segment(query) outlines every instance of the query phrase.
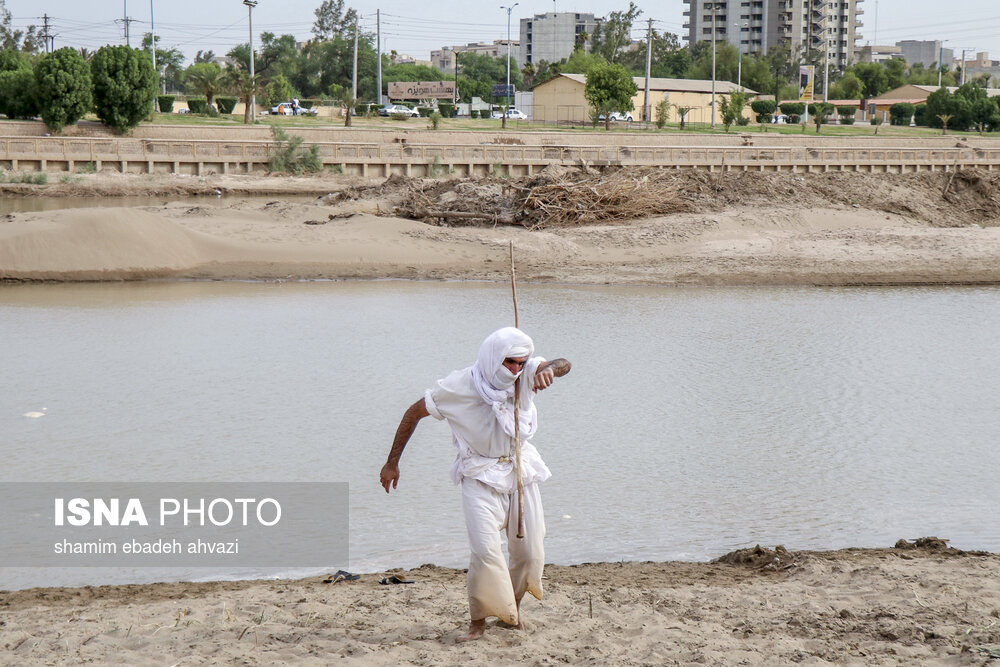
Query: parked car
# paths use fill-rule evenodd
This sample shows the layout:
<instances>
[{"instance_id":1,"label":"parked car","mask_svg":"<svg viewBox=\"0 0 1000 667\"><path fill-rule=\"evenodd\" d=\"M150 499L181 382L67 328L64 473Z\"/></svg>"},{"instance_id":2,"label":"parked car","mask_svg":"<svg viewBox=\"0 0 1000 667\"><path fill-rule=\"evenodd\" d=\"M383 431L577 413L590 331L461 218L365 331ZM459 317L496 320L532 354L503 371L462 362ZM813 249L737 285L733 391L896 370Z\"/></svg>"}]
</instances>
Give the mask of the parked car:
<instances>
[{"instance_id":1,"label":"parked car","mask_svg":"<svg viewBox=\"0 0 1000 667\"><path fill-rule=\"evenodd\" d=\"M610 121L613 122L619 121L626 122L633 122L634 119L631 113L627 112L612 112L610 115ZM605 120L605 115L601 114L598 118L599 121L604 122Z\"/></svg>"},{"instance_id":2,"label":"parked car","mask_svg":"<svg viewBox=\"0 0 1000 667\"><path fill-rule=\"evenodd\" d=\"M416 109L411 109L405 105L397 104L388 104L378 109L378 115L387 117L395 115L403 115L413 117L419 117L420 115Z\"/></svg>"},{"instance_id":3,"label":"parked car","mask_svg":"<svg viewBox=\"0 0 1000 667\"><path fill-rule=\"evenodd\" d=\"M508 108L506 115L508 119L523 120L528 120L527 114L515 108ZM504 115L503 110L498 110L491 113L491 118L496 119L502 119Z\"/></svg>"},{"instance_id":4,"label":"parked car","mask_svg":"<svg viewBox=\"0 0 1000 667\"><path fill-rule=\"evenodd\" d=\"M299 106L296 108L294 104L290 102L283 102L271 108L270 113L272 115L318 115L318 110L314 108L306 108Z\"/></svg>"}]
</instances>

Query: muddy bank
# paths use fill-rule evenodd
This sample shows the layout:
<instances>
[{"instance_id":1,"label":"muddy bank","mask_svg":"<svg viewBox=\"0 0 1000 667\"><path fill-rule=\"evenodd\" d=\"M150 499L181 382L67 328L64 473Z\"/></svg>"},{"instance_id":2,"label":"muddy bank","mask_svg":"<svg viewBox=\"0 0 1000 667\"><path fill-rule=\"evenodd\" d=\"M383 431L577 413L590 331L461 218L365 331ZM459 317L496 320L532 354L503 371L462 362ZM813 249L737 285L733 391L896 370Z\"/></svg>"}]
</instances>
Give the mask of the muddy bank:
<instances>
[{"instance_id":1,"label":"muddy bank","mask_svg":"<svg viewBox=\"0 0 1000 667\"><path fill-rule=\"evenodd\" d=\"M50 186L4 185L28 194L163 195L164 204L136 209L94 208L8 215L0 224L0 277L12 280L255 279L352 279L383 278L506 280L507 242L516 241L519 277L537 282L641 284L733 285L975 284L1000 282L1000 178L975 170L920 175L707 173L693 171L552 169L526 179L390 179L378 182L328 177L153 177L97 174ZM211 206L170 203L170 195L228 195Z\"/></svg>"}]
</instances>

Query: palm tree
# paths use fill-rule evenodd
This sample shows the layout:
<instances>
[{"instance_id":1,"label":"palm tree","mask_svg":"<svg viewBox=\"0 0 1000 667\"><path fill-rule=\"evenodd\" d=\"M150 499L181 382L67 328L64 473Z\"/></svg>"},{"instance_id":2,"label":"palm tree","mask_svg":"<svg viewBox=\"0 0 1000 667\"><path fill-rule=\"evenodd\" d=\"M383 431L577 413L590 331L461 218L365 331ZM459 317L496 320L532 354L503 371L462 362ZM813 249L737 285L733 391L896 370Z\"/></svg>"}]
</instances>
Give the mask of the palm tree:
<instances>
[{"instance_id":1,"label":"palm tree","mask_svg":"<svg viewBox=\"0 0 1000 667\"><path fill-rule=\"evenodd\" d=\"M252 124L254 120L251 115L251 106L250 102L252 97L261 93L263 88L263 82L260 76L250 77L249 73L240 68L230 67L221 75L222 83L240 99L245 105L244 124Z\"/></svg>"},{"instance_id":2,"label":"palm tree","mask_svg":"<svg viewBox=\"0 0 1000 667\"><path fill-rule=\"evenodd\" d=\"M211 105L214 96L219 93L223 86L221 74L221 70L217 65L208 63L199 63L188 68L185 80L186 84L191 91L205 96L207 100L207 104Z\"/></svg>"},{"instance_id":3,"label":"palm tree","mask_svg":"<svg viewBox=\"0 0 1000 667\"><path fill-rule=\"evenodd\" d=\"M942 121L943 129L942 135L947 135L947 128L949 119L950 121L954 116L954 114L938 114L937 117Z\"/></svg>"}]
</instances>

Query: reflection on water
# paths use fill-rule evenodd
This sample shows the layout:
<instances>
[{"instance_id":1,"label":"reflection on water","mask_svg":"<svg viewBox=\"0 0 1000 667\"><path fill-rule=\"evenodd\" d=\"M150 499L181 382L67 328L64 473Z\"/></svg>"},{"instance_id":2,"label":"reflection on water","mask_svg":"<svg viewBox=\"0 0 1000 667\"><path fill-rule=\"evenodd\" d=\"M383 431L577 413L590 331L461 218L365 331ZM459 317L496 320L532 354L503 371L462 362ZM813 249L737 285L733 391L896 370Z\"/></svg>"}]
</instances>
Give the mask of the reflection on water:
<instances>
[{"instance_id":1,"label":"reflection on water","mask_svg":"<svg viewBox=\"0 0 1000 667\"><path fill-rule=\"evenodd\" d=\"M898 539L937 534L958 547L1000 551L1000 500L992 477L1000 462L1000 394L995 383L1000 371L1000 302L997 288L765 289L614 288L522 285L519 290L521 325L535 337L539 354L571 358L574 371L539 397L540 429L535 441L554 474L542 487L548 523L547 561L559 563L628 559L706 559L754 543L812 549L891 545ZM359 572L426 563L460 566L468 559L458 493L447 478L453 448L445 425L424 419L403 457L399 489L387 497L376 481L401 413L436 378L473 361L481 338L512 320L509 289L501 284L364 283L157 283L106 285L29 285L0 287L0 357L0 436L5 457L0 481L347 481L351 488L351 567ZM0 570L3 587L253 574L231 572L82 570L58 571ZM44 410L46 417L28 420L23 413Z\"/></svg>"}]
</instances>

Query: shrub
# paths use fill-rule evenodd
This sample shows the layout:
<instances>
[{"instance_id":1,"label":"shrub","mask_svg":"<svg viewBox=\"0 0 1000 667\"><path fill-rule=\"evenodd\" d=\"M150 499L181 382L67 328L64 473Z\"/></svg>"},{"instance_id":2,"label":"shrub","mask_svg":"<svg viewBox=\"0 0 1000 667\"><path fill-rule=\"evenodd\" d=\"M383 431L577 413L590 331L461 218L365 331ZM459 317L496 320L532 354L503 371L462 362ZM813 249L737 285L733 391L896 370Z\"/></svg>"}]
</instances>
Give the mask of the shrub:
<instances>
[{"instance_id":1,"label":"shrub","mask_svg":"<svg viewBox=\"0 0 1000 667\"><path fill-rule=\"evenodd\" d=\"M442 117L441 114L435 111L436 112L431 113L428 118L431 124L430 128L434 130L438 129L440 121Z\"/></svg>"},{"instance_id":2,"label":"shrub","mask_svg":"<svg viewBox=\"0 0 1000 667\"><path fill-rule=\"evenodd\" d=\"M34 93L35 74L32 69L29 67L20 69L0 72L0 113L4 114L9 118L19 118L28 119L36 117L40 111Z\"/></svg>"},{"instance_id":3,"label":"shrub","mask_svg":"<svg viewBox=\"0 0 1000 667\"><path fill-rule=\"evenodd\" d=\"M480 113L479 110L474 109L470 109L470 118L474 119L479 118Z\"/></svg>"},{"instance_id":4,"label":"shrub","mask_svg":"<svg viewBox=\"0 0 1000 667\"><path fill-rule=\"evenodd\" d=\"M222 114L231 114L238 100L236 97L222 96L217 96L215 100L218 107L218 112Z\"/></svg>"},{"instance_id":5,"label":"shrub","mask_svg":"<svg viewBox=\"0 0 1000 667\"><path fill-rule=\"evenodd\" d=\"M438 110L440 114L443 118L449 118L454 117L456 110L455 104L444 102L438 104Z\"/></svg>"},{"instance_id":6,"label":"shrub","mask_svg":"<svg viewBox=\"0 0 1000 667\"><path fill-rule=\"evenodd\" d=\"M429 117L433 110L429 108L423 107L419 107L417 110L421 117Z\"/></svg>"},{"instance_id":7,"label":"shrub","mask_svg":"<svg viewBox=\"0 0 1000 667\"><path fill-rule=\"evenodd\" d=\"M879 125L880 124L880 120L877 116L873 115L870 119L870 125L875 126Z\"/></svg>"},{"instance_id":8,"label":"shrub","mask_svg":"<svg viewBox=\"0 0 1000 667\"><path fill-rule=\"evenodd\" d=\"M307 99L301 99L299 103L303 109L310 109L322 106L322 101L314 98Z\"/></svg>"},{"instance_id":9,"label":"shrub","mask_svg":"<svg viewBox=\"0 0 1000 667\"><path fill-rule=\"evenodd\" d=\"M914 119L916 124L922 126L929 126L929 121L927 111L928 108L926 104L917 104L915 110Z\"/></svg>"},{"instance_id":10,"label":"shrub","mask_svg":"<svg viewBox=\"0 0 1000 667\"><path fill-rule=\"evenodd\" d=\"M322 170L322 161L319 155L319 145L313 144L307 149L302 149L303 137L296 135L289 137L280 126L271 126L273 144L271 145L269 167L270 171L276 173L290 172L297 175L306 172L314 173Z\"/></svg>"},{"instance_id":11,"label":"shrub","mask_svg":"<svg viewBox=\"0 0 1000 667\"><path fill-rule=\"evenodd\" d=\"M909 125L910 119L914 116L916 109L915 104L905 103L896 103L890 106L889 111L891 125Z\"/></svg>"},{"instance_id":12,"label":"shrub","mask_svg":"<svg viewBox=\"0 0 1000 667\"><path fill-rule=\"evenodd\" d=\"M60 132L64 126L75 123L92 109L92 83L89 65L76 49L69 47L64 47L42 57L35 68L35 95L42 119L53 132Z\"/></svg>"},{"instance_id":13,"label":"shrub","mask_svg":"<svg viewBox=\"0 0 1000 667\"><path fill-rule=\"evenodd\" d=\"M208 106L207 98L203 97L190 97L187 101L190 112L201 114L205 113Z\"/></svg>"},{"instance_id":14,"label":"shrub","mask_svg":"<svg viewBox=\"0 0 1000 667\"><path fill-rule=\"evenodd\" d=\"M799 122L797 121L791 121L791 117L793 116L797 118L803 114L805 110L805 106L803 103L795 102L787 102L779 105L781 112L790 117L790 122Z\"/></svg>"},{"instance_id":15,"label":"shrub","mask_svg":"<svg viewBox=\"0 0 1000 667\"><path fill-rule=\"evenodd\" d=\"M750 103L751 108L755 113L760 114L773 115L778 106L775 100L756 100Z\"/></svg>"},{"instance_id":16,"label":"shrub","mask_svg":"<svg viewBox=\"0 0 1000 667\"><path fill-rule=\"evenodd\" d=\"M655 108L655 124L658 129L664 129L669 119L671 105L668 99L665 98L658 102Z\"/></svg>"},{"instance_id":17,"label":"shrub","mask_svg":"<svg viewBox=\"0 0 1000 667\"><path fill-rule=\"evenodd\" d=\"M390 115L391 120L406 121L411 118L410 114L401 112L395 112Z\"/></svg>"},{"instance_id":18,"label":"shrub","mask_svg":"<svg viewBox=\"0 0 1000 667\"><path fill-rule=\"evenodd\" d=\"M150 114L156 93L157 76L148 54L127 46L102 46L93 56L90 65L93 88L93 100L96 113L103 123L121 133L128 132Z\"/></svg>"},{"instance_id":19,"label":"shrub","mask_svg":"<svg viewBox=\"0 0 1000 667\"><path fill-rule=\"evenodd\" d=\"M848 117L853 118L858 110L858 108L853 106L847 105L837 106L836 110L838 114L841 118Z\"/></svg>"},{"instance_id":20,"label":"shrub","mask_svg":"<svg viewBox=\"0 0 1000 667\"><path fill-rule=\"evenodd\" d=\"M855 122L855 118L852 116L840 116L839 120L840 124L845 125L853 125Z\"/></svg>"},{"instance_id":21,"label":"shrub","mask_svg":"<svg viewBox=\"0 0 1000 667\"><path fill-rule=\"evenodd\" d=\"M173 105L175 100L175 96L169 95L162 95L157 97L157 102L160 113L173 113Z\"/></svg>"}]
</instances>

